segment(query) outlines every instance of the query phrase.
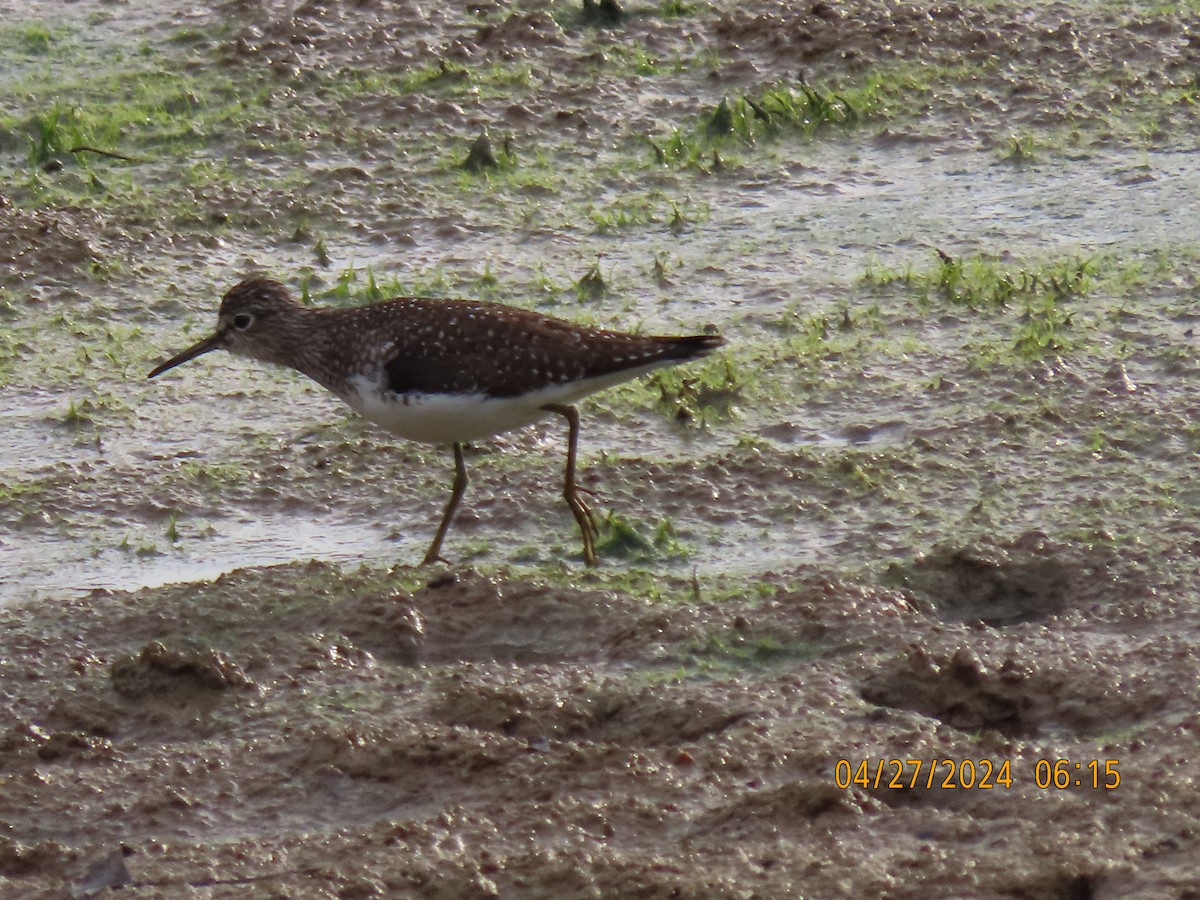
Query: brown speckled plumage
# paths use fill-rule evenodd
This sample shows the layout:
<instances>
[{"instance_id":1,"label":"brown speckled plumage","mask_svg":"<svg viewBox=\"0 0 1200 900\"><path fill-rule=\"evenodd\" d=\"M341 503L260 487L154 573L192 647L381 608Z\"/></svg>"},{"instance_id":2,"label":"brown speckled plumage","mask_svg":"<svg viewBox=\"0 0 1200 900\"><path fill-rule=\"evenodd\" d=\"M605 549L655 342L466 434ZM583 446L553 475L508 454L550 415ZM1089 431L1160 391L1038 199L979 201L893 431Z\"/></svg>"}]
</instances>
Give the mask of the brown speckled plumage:
<instances>
[{"instance_id":1,"label":"brown speckled plumage","mask_svg":"<svg viewBox=\"0 0 1200 900\"><path fill-rule=\"evenodd\" d=\"M724 342L719 337L707 335L680 337L643 336L585 327L528 310L477 301L400 298L352 308L304 308L293 302L282 284L265 279L249 279L230 289L221 303L220 320L232 322L238 314L249 313L257 318L257 338L245 355L295 368L335 392L344 393L347 376L364 375L397 394L478 394L495 398L513 397L543 388L644 367L659 361L681 361L704 354Z\"/></svg>"},{"instance_id":2,"label":"brown speckled plumage","mask_svg":"<svg viewBox=\"0 0 1200 900\"><path fill-rule=\"evenodd\" d=\"M657 368L705 355L724 342L717 335L644 336L586 327L527 310L476 301L402 298L351 308L306 308L293 301L284 285L259 277L240 282L223 296L215 333L152 370L150 378L215 348L296 369L337 394L361 414L402 437L452 444L456 456L455 488L425 562L437 560L441 543L466 483L462 443L524 425L550 414L564 415L571 426L564 494L583 532L585 561L595 563L596 525L590 511L576 492L574 474L579 417L570 404L586 395Z\"/></svg>"}]
</instances>

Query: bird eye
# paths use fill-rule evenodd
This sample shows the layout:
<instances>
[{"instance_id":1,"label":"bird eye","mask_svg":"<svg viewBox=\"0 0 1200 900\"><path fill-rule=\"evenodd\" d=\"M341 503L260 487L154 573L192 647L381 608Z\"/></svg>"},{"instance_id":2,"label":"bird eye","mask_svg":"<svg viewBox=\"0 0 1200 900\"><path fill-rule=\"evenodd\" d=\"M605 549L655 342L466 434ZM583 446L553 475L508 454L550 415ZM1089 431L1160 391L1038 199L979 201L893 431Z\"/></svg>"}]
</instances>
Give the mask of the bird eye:
<instances>
[{"instance_id":1,"label":"bird eye","mask_svg":"<svg viewBox=\"0 0 1200 900\"><path fill-rule=\"evenodd\" d=\"M234 327L240 330L245 330L249 328L253 321L253 317L249 314L244 314L244 313L235 316L233 320Z\"/></svg>"}]
</instances>

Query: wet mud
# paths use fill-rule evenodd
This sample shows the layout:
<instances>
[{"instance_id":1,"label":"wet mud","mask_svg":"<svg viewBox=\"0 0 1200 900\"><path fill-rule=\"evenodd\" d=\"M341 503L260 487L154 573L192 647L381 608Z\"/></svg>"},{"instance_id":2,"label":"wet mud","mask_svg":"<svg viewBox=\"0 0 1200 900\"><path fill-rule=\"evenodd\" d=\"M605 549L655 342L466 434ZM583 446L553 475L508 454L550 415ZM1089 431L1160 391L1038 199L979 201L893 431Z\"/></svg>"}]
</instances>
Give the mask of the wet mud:
<instances>
[{"instance_id":1,"label":"wet mud","mask_svg":"<svg viewBox=\"0 0 1200 900\"><path fill-rule=\"evenodd\" d=\"M1200 705L1195 322L1200 236L1188 198L1198 191L1195 5L819 2L608 4L346 2L19 6L2 0L0 128L0 896L273 897L758 897L1151 898L1195 896L1200 810L1194 776ZM716 325L730 344L704 365L614 390L584 404L580 478L604 520L598 570L582 567L574 525L558 493L565 436L551 423L467 448L472 482L444 551L451 564L416 570L450 486L449 452L390 439L296 377L214 355L147 384L150 366L209 330L221 292L248 272L265 271L321 303L352 303L391 293L485 297L608 326L674 333Z\"/></svg>"},{"instance_id":2,"label":"wet mud","mask_svg":"<svg viewBox=\"0 0 1200 900\"><path fill-rule=\"evenodd\" d=\"M1083 884L1097 896L1125 896L1153 864L1153 891L1183 890L1191 879L1181 856L1158 842L1186 833L1197 810L1189 792L1162 797L1199 725L1196 662L1187 639L1196 619L1132 583L1121 603L1093 589L1066 592L1063 609L1017 625L948 624L918 595L800 572L763 580L755 596L653 604L624 593L458 571L400 590L394 577L313 564L237 572L206 584L86 597L5 616L4 684L13 700L0 740L5 778L3 874L14 891L49 895L121 846L134 889L153 897L191 888L215 895L455 896L720 895L1069 896ZM891 759L1010 764L1011 784L982 789L944 786L950 770L900 790L870 776L844 790L835 783L838 764ZM1092 759L1116 761L1121 785L1112 791L1076 783ZM1070 785L1038 785L1044 761L1071 760ZM1156 862L1132 862L1131 846Z\"/></svg>"}]
</instances>

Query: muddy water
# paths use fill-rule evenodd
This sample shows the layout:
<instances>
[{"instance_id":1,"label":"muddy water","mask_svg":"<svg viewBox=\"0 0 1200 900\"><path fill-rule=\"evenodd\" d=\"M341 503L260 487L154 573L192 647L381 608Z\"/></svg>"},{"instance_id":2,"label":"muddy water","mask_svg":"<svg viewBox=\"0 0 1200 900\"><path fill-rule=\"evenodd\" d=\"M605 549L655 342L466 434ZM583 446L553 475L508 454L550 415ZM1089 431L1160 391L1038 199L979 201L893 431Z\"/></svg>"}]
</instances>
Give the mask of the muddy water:
<instances>
[{"instance_id":1,"label":"muddy water","mask_svg":"<svg viewBox=\"0 0 1200 900\"><path fill-rule=\"evenodd\" d=\"M1164 897L1195 891L1197 659L1194 300L1200 278L1189 35L1198 24L1186 9L1135 13L1107 4L897 6L883 3L703 5L678 18L640 7L616 30L585 24L564 4L425 8L403 3L148 7L131 16L103 4L71 4L83 31L50 32L23 8L6 10L15 117L0 137L5 169L0 418L0 895L61 897L127 881L136 896L627 896ZM414 571L449 487L448 453L390 440L296 377L214 355L147 384L152 363L205 333L224 285L254 269L327 291L352 267L361 291L367 271L422 291L489 296L605 324L676 332L714 323L730 340L728 397L698 423L659 409L660 387L620 389L585 406L583 477L598 505L658 545L609 545L599 572L582 571L571 521L556 493L563 436L550 424L471 448L472 483L442 571ZM54 73L63 97L87 97L69 75L110 64L133 37L181 80L228 65L249 113L226 120L212 113L223 87L190 81L205 142L138 146L139 162L29 173L27 132L48 101L22 73ZM851 86L877 66L920 65L934 87L856 128L721 146L722 165L654 167L645 138L688 128L723 97L806 76ZM1058 263L1093 266L1089 284L1059 301L1053 347L1031 354L1013 349L1041 314L1035 303L957 305L929 286L938 253L1051 282ZM471 180L451 169L482 126L513 135L517 173ZM406 76L444 60L463 66L403 87L354 81L356 72ZM598 259L610 293L581 303L571 285ZM893 760L926 766L908 787L889 787ZM1013 158L1008 136L1031 139L1032 157ZM1008 779L964 786L985 768Z\"/></svg>"},{"instance_id":2,"label":"muddy water","mask_svg":"<svg viewBox=\"0 0 1200 900\"><path fill-rule=\"evenodd\" d=\"M677 276L683 308L656 327L667 329L675 318L724 319L732 341L770 345L775 340L754 326L792 303L814 316L845 305L847 288L869 267L928 266L934 248L961 255L1001 249L1014 257L1131 253L1163 247L1196 230L1191 209L1179 196L1200 194L1200 176L1187 153L1107 154L1018 169L988 158L904 146L885 148L840 143L808 154L798 178L781 173L769 190L738 180L708 189L709 219L684 238L666 244L690 276ZM389 563L417 558L433 518L428 504L411 514L412 497L400 488L387 508L362 510L362 493L379 487L373 477L360 484L328 483L319 499L291 512L253 502L240 506L218 488L211 494L212 508L182 511L185 540L163 538L166 497L90 522L86 542L73 533L24 522L0 551L5 562L0 601L70 589L138 587L211 576L245 566L311 558ZM140 368L125 372L127 380L102 386L140 408L133 427L104 431L102 447L86 447L87 436L48 419L46 406L65 405L75 395L14 394L4 412L7 458L37 461L18 468L16 477L30 481L86 466L88 480L136 493L148 470L196 459L237 467L229 478L261 480L266 457L245 456L246 433L271 436L279 443L311 438L322 426L359 432L317 388L263 380L242 363L217 356L148 387L139 383ZM941 410L915 410L895 395L813 410L799 398L773 398L768 409L744 404L735 430L723 426L692 440L688 452L719 459L743 432L766 434L792 446L847 442L870 447L927 430ZM750 566L771 568L832 558L847 534L795 520L775 521L764 541L759 522L721 523L721 542L697 533L690 564L707 573L727 566L727 545L756 545ZM644 410L617 421L588 422L589 453L655 458L679 454L680 433ZM554 495L538 499L538 518L512 530L479 528L495 561L511 559L516 548L542 538ZM636 278L648 250L591 238L573 249L580 258L602 253L612 279ZM472 241L482 260L501 259L512 269L533 269L550 249L542 241L512 247L502 237ZM507 452L550 458L558 451L558 435L548 426L501 441ZM448 460L429 452L420 475L431 487L448 478ZM164 392L188 404L188 415L155 422ZM925 333L932 354L948 354L958 338ZM369 453L393 454L385 435L371 435ZM353 264L382 266L382 259L348 252ZM694 530L704 524L702 512L679 524ZM164 346L181 345L187 339L167 333ZM626 516L654 515L653 510L625 509ZM86 506L86 492L63 503ZM187 395L220 391L212 401ZM627 302L639 313L636 289Z\"/></svg>"}]
</instances>

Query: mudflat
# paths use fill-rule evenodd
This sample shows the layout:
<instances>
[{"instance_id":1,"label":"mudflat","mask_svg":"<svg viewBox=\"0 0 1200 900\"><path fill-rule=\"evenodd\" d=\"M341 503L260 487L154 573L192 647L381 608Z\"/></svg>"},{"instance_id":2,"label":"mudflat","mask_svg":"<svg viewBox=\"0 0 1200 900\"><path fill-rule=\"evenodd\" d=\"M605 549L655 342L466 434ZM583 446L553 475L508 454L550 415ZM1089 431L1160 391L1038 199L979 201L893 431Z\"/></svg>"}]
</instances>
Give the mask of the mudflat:
<instances>
[{"instance_id":1,"label":"mudflat","mask_svg":"<svg viewBox=\"0 0 1200 900\"><path fill-rule=\"evenodd\" d=\"M1195 749L1200 720L1195 303L1200 277L1195 4L1015 3L527 3L6 3L0 3L0 439L0 897L89 896L119 885L132 897L1186 897L1200 892ZM552 422L469 448L472 482L443 551L452 564L418 569L452 476L449 450L394 441L300 378L216 354L148 383L151 366L211 329L223 290L256 271L283 280L312 303L347 304L406 294L492 299L608 327L688 334L714 324L730 343L703 363L619 387L583 404L580 481L604 519L596 571L582 567L574 521L558 494L565 430Z\"/></svg>"}]
</instances>

